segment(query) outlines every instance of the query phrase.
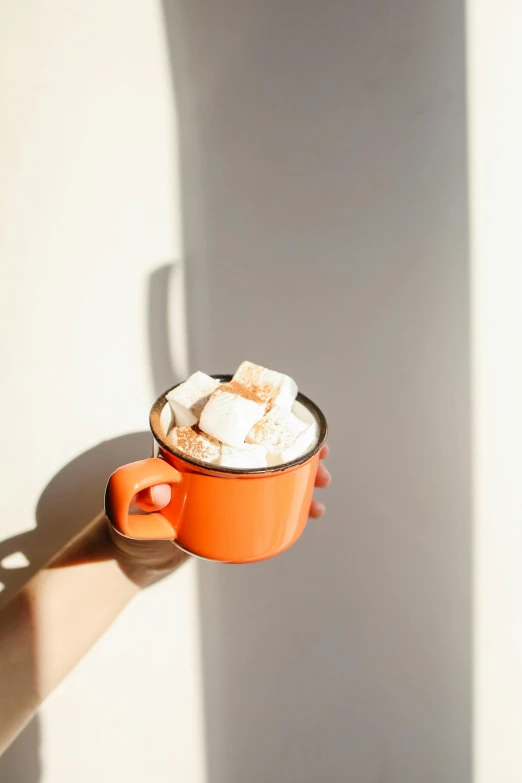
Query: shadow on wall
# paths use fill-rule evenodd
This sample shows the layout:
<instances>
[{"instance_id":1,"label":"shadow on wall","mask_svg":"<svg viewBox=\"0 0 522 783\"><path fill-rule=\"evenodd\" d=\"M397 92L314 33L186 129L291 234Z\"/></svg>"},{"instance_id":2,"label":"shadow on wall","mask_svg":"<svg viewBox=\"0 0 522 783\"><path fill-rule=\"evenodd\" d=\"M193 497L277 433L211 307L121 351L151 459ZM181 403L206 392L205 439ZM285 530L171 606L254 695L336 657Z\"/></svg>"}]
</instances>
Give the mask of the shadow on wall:
<instances>
[{"instance_id":1,"label":"shadow on wall","mask_svg":"<svg viewBox=\"0 0 522 783\"><path fill-rule=\"evenodd\" d=\"M3 571L1 577L6 587L3 596L7 599L15 593L69 541L99 513L103 504L103 493L108 476L118 467L126 462L143 458L151 451L151 436L149 432L136 432L106 441L78 456L53 477L40 496L36 511L37 529L0 542L0 560L15 552L22 552L29 562L29 566L23 569ZM0 783L38 783L41 771L39 751L41 733L37 714L0 759Z\"/></svg>"},{"instance_id":2,"label":"shadow on wall","mask_svg":"<svg viewBox=\"0 0 522 783\"><path fill-rule=\"evenodd\" d=\"M179 349L184 337L185 328L183 311L179 316L174 311L177 306L182 306L183 293L179 289L182 284L181 262L174 261L165 264L152 272L148 280L148 305L147 316L149 368L152 379L155 398L174 385L185 379L179 375L185 360L183 356L177 355L176 348ZM173 333L170 322L175 322L176 329L182 330L183 334Z\"/></svg>"},{"instance_id":3,"label":"shadow on wall","mask_svg":"<svg viewBox=\"0 0 522 783\"><path fill-rule=\"evenodd\" d=\"M36 509L36 529L0 542L0 561L15 552L22 552L30 563L26 568L2 570L0 577L6 586L1 599L7 599L18 590L99 513L103 505L103 493L109 475L118 467L126 462L143 458L151 451L151 435L147 432L137 432L106 441L81 454L69 463L52 478L41 494Z\"/></svg>"},{"instance_id":4,"label":"shadow on wall","mask_svg":"<svg viewBox=\"0 0 522 783\"><path fill-rule=\"evenodd\" d=\"M126 435L106 441L85 452L73 460L54 476L43 491L36 508L36 529L0 542L0 580L5 585L0 600L6 601L39 570L77 533L81 530L99 513L103 500L104 487L111 472L126 462L142 458L151 451L152 436L148 431ZM168 338L168 294L174 264L166 264L150 273L148 284L148 316L147 320L150 370L155 397L176 382L172 364ZM24 568L3 568L1 562L17 553L23 553L28 563Z\"/></svg>"},{"instance_id":5,"label":"shadow on wall","mask_svg":"<svg viewBox=\"0 0 522 783\"><path fill-rule=\"evenodd\" d=\"M0 598L2 603L8 600L72 538L90 522L101 510L105 485L110 474L120 465L146 457L151 451L151 433L145 431L128 434L106 441L80 455L69 463L52 478L40 496L36 510L36 529L0 542L0 563L18 553L23 553L27 566L22 568L0 568L0 580L5 586ZM172 365L168 340L168 292L174 265L166 264L150 274L148 286L148 314L149 358L155 396L176 382ZM41 773L39 754L40 732L39 719L37 714L0 759L0 783L38 783Z\"/></svg>"},{"instance_id":6,"label":"shadow on wall","mask_svg":"<svg viewBox=\"0 0 522 783\"><path fill-rule=\"evenodd\" d=\"M40 780L41 770L39 751L41 736L39 719L36 715L17 738L0 758L0 783L36 783Z\"/></svg>"},{"instance_id":7,"label":"shadow on wall","mask_svg":"<svg viewBox=\"0 0 522 783\"><path fill-rule=\"evenodd\" d=\"M334 483L325 498L329 507L325 521L311 524L295 548L271 562L247 567L199 566L208 783L302 783L364 781L370 783L471 782L470 438L464 6L447 0L351 3L248 1L163 0L179 123L192 368L227 373L246 358L289 372L325 411L330 423Z\"/></svg>"}]
</instances>

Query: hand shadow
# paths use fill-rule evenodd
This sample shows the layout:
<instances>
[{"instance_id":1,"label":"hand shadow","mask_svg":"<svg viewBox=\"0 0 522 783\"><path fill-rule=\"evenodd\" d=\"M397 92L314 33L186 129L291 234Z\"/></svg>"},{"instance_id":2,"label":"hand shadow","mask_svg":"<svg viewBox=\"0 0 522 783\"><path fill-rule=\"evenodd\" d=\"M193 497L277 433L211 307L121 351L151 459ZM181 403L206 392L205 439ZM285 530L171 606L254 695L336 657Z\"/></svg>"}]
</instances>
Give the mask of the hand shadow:
<instances>
[{"instance_id":1,"label":"hand shadow","mask_svg":"<svg viewBox=\"0 0 522 783\"><path fill-rule=\"evenodd\" d=\"M0 604L11 597L102 510L104 489L109 475L121 465L149 456L151 449L151 432L136 432L105 441L83 453L68 464L51 479L41 494L36 507L36 528L0 542L0 584L5 585L0 595ZM181 379L175 369L169 339L169 314L178 301L169 301L174 283L179 282L180 266L178 262L168 262L152 271L149 276L147 290L147 326L149 363L155 397ZM20 567L2 563L7 557L22 552L29 564L22 558Z\"/></svg>"},{"instance_id":2,"label":"hand shadow","mask_svg":"<svg viewBox=\"0 0 522 783\"><path fill-rule=\"evenodd\" d=\"M151 449L151 433L143 431L129 434L105 441L83 453L69 463L53 477L42 492L36 507L36 528L0 542L0 580L5 586L1 596L3 602L12 596L64 546L92 520L102 510L104 489L109 475L123 464L148 457ZM30 563L26 567L14 568L2 567L1 562L11 554L22 552Z\"/></svg>"},{"instance_id":3,"label":"hand shadow","mask_svg":"<svg viewBox=\"0 0 522 783\"><path fill-rule=\"evenodd\" d=\"M81 454L60 470L48 483L40 496L35 510L36 528L0 542L0 585L4 588L0 595L0 604L6 603L77 534L102 511L104 490L109 475L121 465L149 456L151 452L151 435L148 430L124 435L103 442ZM148 304L148 323L149 363L155 397L177 381L180 370L175 373L168 339L168 317L174 303L169 301L170 286L179 279L179 264L169 263L153 271L149 277L147 294ZM36 714L23 731L0 758L0 782L13 783L37 783L41 775L39 750L40 740L40 719ZM8 557L22 552L26 564L16 569L13 563L4 563Z\"/></svg>"},{"instance_id":4,"label":"hand shadow","mask_svg":"<svg viewBox=\"0 0 522 783\"><path fill-rule=\"evenodd\" d=\"M0 566L0 580L6 586L0 598L6 602L37 572L43 567L78 533L99 514L102 508L104 489L109 475L123 463L145 458L149 455L151 446L151 432L136 432L105 441L83 453L69 463L50 480L40 496L36 509L37 528L0 542L0 562L10 555L19 552L23 553L29 562L27 567L13 569ZM25 729L0 758L0 781L12 783L35 783L40 779L40 761L39 757L40 731L39 717L35 715Z\"/></svg>"}]
</instances>

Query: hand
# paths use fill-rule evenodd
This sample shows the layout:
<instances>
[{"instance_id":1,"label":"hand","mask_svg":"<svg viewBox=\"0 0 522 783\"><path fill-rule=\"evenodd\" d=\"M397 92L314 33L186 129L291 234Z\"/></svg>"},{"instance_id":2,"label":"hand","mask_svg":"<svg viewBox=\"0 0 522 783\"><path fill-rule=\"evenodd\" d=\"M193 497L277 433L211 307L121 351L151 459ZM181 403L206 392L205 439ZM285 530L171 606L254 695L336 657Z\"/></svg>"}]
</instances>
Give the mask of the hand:
<instances>
[{"instance_id":1,"label":"hand","mask_svg":"<svg viewBox=\"0 0 522 783\"><path fill-rule=\"evenodd\" d=\"M331 476L322 461L329 455L329 447L326 445L322 447L320 454L320 460L315 482L315 486L318 488L325 488L331 483ZM322 517L326 510L324 505L315 499L313 499L311 504L309 516L314 519Z\"/></svg>"},{"instance_id":2,"label":"hand","mask_svg":"<svg viewBox=\"0 0 522 783\"><path fill-rule=\"evenodd\" d=\"M188 557L169 540L161 541L152 541L131 539L121 535L109 524L113 542L116 548L118 562L127 575L135 582L141 586L146 586L156 581L181 565ZM149 511L154 510L159 511L169 504L171 497L171 487L166 484L161 484L137 494L132 502L133 506ZM320 461L315 482L316 488L326 488L330 483L331 477L323 462L330 452L326 444L320 451ZM314 498L310 507L309 516L314 519L322 517L325 512L325 506Z\"/></svg>"}]
</instances>

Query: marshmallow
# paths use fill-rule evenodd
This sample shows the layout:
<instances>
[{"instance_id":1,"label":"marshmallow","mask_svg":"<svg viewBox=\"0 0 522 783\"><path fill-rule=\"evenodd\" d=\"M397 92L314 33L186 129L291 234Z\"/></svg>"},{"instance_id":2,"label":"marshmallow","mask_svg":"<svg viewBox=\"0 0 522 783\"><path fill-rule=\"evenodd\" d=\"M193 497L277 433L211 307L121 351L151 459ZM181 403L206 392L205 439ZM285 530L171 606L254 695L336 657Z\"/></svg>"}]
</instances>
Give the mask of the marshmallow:
<instances>
[{"instance_id":1,"label":"marshmallow","mask_svg":"<svg viewBox=\"0 0 522 783\"><path fill-rule=\"evenodd\" d=\"M166 396L175 417L175 423L177 427L182 427L191 426L198 422L202 410L211 395L220 383L203 372L198 371L193 374L184 382L168 393Z\"/></svg>"},{"instance_id":2,"label":"marshmallow","mask_svg":"<svg viewBox=\"0 0 522 783\"><path fill-rule=\"evenodd\" d=\"M258 396L267 406L268 410L275 405L290 410L296 398L298 390L297 384L291 377L244 360L240 365L233 378Z\"/></svg>"},{"instance_id":3,"label":"marshmallow","mask_svg":"<svg viewBox=\"0 0 522 783\"><path fill-rule=\"evenodd\" d=\"M160 414L160 427L162 431L164 436L167 436L174 424L174 417L171 406L167 402L163 407L163 408Z\"/></svg>"},{"instance_id":4,"label":"marshmallow","mask_svg":"<svg viewBox=\"0 0 522 783\"><path fill-rule=\"evenodd\" d=\"M306 452L312 445L317 434L317 426L315 422L311 424L297 418L293 413L276 405L256 424L248 434L246 439L248 443L253 443L264 446L267 450L268 464L272 466L292 461Z\"/></svg>"},{"instance_id":5,"label":"marshmallow","mask_svg":"<svg viewBox=\"0 0 522 783\"><path fill-rule=\"evenodd\" d=\"M204 433L188 426L180 427L176 427L172 429L168 437L172 445L176 450L189 457L199 461L217 464L219 460L221 451L221 447L218 441Z\"/></svg>"},{"instance_id":6,"label":"marshmallow","mask_svg":"<svg viewBox=\"0 0 522 783\"><path fill-rule=\"evenodd\" d=\"M233 468L250 469L267 467L267 452L265 447L255 444L246 444L246 443L237 448L222 445L219 465Z\"/></svg>"},{"instance_id":7,"label":"marshmallow","mask_svg":"<svg viewBox=\"0 0 522 783\"><path fill-rule=\"evenodd\" d=\"M266 406L256 395L237 382L233 381L219 385L210 397L202 411L199 423L200 429L229 446L239 447L244 443L246 435L251 429L265 414Z\"/></svg>"},{"instance_id":8,"label":"marshmallow","mask_svg":"<svg viewBox=\"0 0 522 783\"><path fill-rule=\"evenodd\" d=\"M293 414L299 419L303 421L308 424L316 424L316 419L308 407L306 407L302 402L296 401L293 405L291 409Z\"/></svg>"}]
</instances>

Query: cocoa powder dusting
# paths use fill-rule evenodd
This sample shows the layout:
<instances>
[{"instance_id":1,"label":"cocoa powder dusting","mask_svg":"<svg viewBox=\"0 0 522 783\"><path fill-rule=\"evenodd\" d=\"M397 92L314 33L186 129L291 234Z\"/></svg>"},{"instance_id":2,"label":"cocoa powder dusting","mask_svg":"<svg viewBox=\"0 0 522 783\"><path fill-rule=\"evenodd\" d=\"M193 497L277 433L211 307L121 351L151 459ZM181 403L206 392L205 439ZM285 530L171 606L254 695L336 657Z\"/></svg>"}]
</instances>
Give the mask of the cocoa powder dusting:
<instances>
[{"instance_id":1,"label":"cocoa powder dusting","mask_svg":"<svg viewBox=\"0 0 522 783\"><path fill-rule=\"evenodd\" d=\"M271 410L274 404L275 400L281 385L276 386L272 383L268 382L262 380L265 373L265 369L257 365L253 365L248 367L244 367L239 373L240 381L232 381L238 383L246 387L264 403L267 405L267 411Z\"/></svg>"},{"instance_id":2,"label":"cocoa powder dusting","mask_svg":"<svg viewBox=\"0 0 522 783\"><path fill-rule=\"evenodd\" d=\"M219 443L215 439L203 432L196 425L193 427L187 426L173 429L170 434L172 443L176 449L195 459L202 461L213 460L219 452Z\"/></svg>"},{"instance_id":3,"label":"cocoa powder dusting","mask_svg":"<svg viewBox=\"0 0 522 783\"><path fill-rule=\"evenodd\" d=\"M221 384L216 390L214 394L222 392L228 392L232 394L238 395L250 400L259 404L263 404L265 401L261 396L251 389L236 381L233 380L229 382Z\"/></svg>"}]
</instances>

